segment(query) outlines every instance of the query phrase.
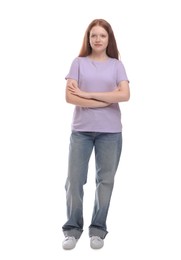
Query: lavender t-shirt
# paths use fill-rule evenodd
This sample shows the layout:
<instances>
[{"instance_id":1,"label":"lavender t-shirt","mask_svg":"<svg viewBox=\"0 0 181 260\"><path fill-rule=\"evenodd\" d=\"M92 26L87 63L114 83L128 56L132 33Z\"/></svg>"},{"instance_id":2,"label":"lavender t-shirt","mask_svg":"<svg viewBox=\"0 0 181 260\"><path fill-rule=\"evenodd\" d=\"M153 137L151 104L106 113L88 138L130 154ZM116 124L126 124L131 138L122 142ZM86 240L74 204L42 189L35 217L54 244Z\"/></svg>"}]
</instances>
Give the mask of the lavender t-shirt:
<instances>
[{"instance_id":1,"label":"lavender t-shirt","mask_svg":"<svg viewBox=\"0 0 181 260\"><path fill-rule=\"evenodd\" d=\"M71 65L70 70L68 74L65 78L66 79L70 78L76 80L80 89L84 91L91 92L107 92L112 91L118 86L119 82L124 80L128 80L126 72L123 63L119 60L112 58L108 58L105 62L95 61L92 60L88 57L76 57L73 61ZM72 131L80 131L99 132L116 133L122 131L121 114L120 108L118 103L114 103L107 107L101 108L88 108L77 106L75 106L73 117L72 126Z\"/></svg>"}]
</instances>

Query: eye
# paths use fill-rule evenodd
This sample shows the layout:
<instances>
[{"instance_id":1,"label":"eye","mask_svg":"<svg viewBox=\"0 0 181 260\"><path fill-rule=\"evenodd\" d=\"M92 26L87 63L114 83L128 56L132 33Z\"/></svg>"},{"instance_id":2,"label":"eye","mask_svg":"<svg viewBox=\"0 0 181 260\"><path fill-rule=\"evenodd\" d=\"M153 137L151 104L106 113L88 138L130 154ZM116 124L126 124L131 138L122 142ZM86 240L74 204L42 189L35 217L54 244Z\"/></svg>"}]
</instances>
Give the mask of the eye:
<instances>
[{"instance_id":1,"label":"eye","mask_svg":"<svg viewBox=\"0 0 181 260\"><path fill-rule=\"evenodd\" d=\"M108 36L104 34L101 34L102 39L103 38L106 38Z\"/></svg>"},{"instance_id":2,"label":"eye","mask_svg":"<svg viewBox=\"0 0 181 260\"><path fill-rule=\"evenodd\" d=\"M92 38L97 37L95 36L97 35L93 34L89 36Z\"/></svg>"}]
</instances>

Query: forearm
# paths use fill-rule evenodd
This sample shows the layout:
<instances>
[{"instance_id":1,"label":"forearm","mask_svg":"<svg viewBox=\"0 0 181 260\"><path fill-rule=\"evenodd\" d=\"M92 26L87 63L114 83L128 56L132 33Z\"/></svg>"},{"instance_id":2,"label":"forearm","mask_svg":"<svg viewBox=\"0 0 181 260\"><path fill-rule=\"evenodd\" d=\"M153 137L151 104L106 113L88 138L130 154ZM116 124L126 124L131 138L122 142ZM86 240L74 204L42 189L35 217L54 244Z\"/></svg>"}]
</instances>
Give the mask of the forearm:
<instances>
[{"instance_id":1,"label":"forearm","mask_svg":"<svg viewBox=\"0 0 181 260\"><path fill-rule=\"evenodd\" d=\"M114 91L110 92L89 92L88 94L90 99L93 99L105 102L112 103L117 103L125 101L129 100L128 99L128 97L127 93L120 91Z\"/></svg>"},{"instance_id":2,"label":"forearm","mask_svg":"<svg viewBox=\"0 0 181 260\"><path fill-rule=\"evenodd\" d=\"M102 101L97 100L89 98L90 99L88 99L74 95L70 93L66 93L66 102L77 106L84 107L93 108L97 108L106 107L110 105L108 102Z\"/></svg>"},{"instance_id":3,"label":"forearm","mask_svg":"<svg viewBox=\"0 0 181 260\"><path fill-rule=\"evenodd\" d=\"M108 103L110 104L113 103L117 103L125 101L128 101L130 97L130 94L129 85L127 81L121 81L117 88L112 91L108 92L87 92L80 90L77 86L73 85L68 86L68 91L73 95L86 99L95 100Z\"/></svg>"}]
</instances>

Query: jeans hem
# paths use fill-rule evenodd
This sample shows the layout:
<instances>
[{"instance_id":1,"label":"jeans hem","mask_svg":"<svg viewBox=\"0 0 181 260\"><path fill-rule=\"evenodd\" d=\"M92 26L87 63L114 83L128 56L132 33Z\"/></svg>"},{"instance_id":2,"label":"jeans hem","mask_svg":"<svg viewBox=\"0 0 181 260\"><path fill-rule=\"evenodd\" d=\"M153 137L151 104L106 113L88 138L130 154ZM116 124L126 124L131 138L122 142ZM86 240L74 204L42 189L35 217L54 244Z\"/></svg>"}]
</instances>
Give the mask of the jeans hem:
<instances>
[{"instance_id":1,"label":"jeans hem","mask_svg":"<svg viewBox=\"0 0 181 260\"><path fill-rule=\"evenodd\" d=\"M79 239L81 237L83 230L75 229L71 229L67 230L63 230L64 235L65 237L70 236L72 236L76 238L74 239Z\"/></svg>"},{"instance_id":2,"label":"jeans hem","mask_svg":"<svg viewBox=\"0 0 181 260\"><path fill-rule=\"evenodd\" d=\"M99 228L91 227L89 227L89 237L95 236L99 236L100 238L104 239L108 233L108 231L103 230Z\"/></svg>"}]
</instances>

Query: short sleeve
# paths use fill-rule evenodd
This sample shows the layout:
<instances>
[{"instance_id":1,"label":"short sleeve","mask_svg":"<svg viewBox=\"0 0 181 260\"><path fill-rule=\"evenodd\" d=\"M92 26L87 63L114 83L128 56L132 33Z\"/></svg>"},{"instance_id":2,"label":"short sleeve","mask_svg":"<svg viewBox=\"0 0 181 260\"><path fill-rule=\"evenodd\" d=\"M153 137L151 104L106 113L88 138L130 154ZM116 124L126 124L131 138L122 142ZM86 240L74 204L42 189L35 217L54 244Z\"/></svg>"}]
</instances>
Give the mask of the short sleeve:
<instances>
[{"instance_id":1,"label":"short sleeve","mask_svg":"<svg viewBox=\"0 0 181 260\"><path fill-rule=\"evenodd\" d=\"M69 79L73 79L78 81L79 69L78 57L74 59L70 67L70 68L69 72L65 78L66 80Z\"/></svg>"},{"instance_id":2,"label":"short sleeve","mask_svg":"<svg viewBox=\"0 0 181 260\"><path fill-rule=\"evenodd\" d=\"M122 62L122 61L119 60L117 64L117 84L121 83L120 82L125 80L129 82L125 68Z\"/></svg>"}]
</instances>

